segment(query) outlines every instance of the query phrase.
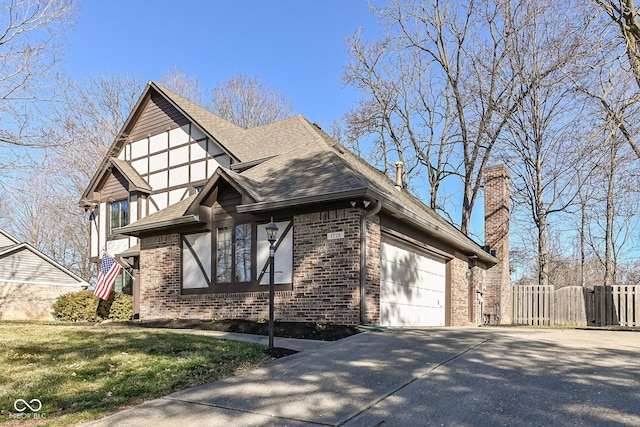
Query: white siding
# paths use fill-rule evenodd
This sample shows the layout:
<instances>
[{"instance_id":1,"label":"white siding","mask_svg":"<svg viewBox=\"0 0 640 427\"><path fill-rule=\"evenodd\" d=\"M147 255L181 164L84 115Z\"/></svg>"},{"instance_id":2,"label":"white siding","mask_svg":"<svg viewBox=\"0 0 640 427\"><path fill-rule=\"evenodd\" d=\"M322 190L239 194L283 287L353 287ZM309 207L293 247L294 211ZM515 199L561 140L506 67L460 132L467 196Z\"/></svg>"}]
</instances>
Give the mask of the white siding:
<instances>
[{"instance_id":1,"label":"white siding","mask_svg":"<svg viewBox=\"0 0 640 427\"><path fill-rule=\"evenodd\" d=\"M168 180L168 172L166 171L156 173L149 175L149 185L155 190L161 190L167 188Z\"/></svg>"},{"instance_id":2,"label":"white siding","mask_svg":"<svg viewBox=\"0 0 640 427\"><path fill-rule=\"evenodd\" d=\"M193 140L197 140L204 139L205 137L205 135L194 126L191 126L191 139Z\"/></svg>"},{"instance_id":3,"label":"white siding","mask_svg":"<svg viewBox=\"0 0 640 427\"><path fill-rule=\"evenodd\" d=\"M175 166L181 164L187 163L189 160L189 146L184 146L170 150L169 154L170 160L170 166Z\"/></svg>"},{"instance_id":4,"label":"white siding","mask_svg":"<svg viewBox=\"0 0 640 427\"><path fill-rule=\"evenodd\" d=\"M93 209L93 215L90 221L90 257L99 257L99 243L100 241L99 236L99 232L100 210L98 206L97 208Z\"/></svg>"},{"instance_id":5,"label":"white siding","mask_svg":"<svg viewBox=\"0 0 640 427\"><path fill-rule=\"evenodd\" d=\"M130 143L131 157L133 159L149 155L148 154L148 141L145 137L145 139L137 141Z\"/></svg>"},{"instance_id":6,"label":"white siding","mask_svg":"<svg viewBox=\"0 0 640 427\"><path fill-rule=\"evenodd\" d=\"M293 226L286 235L282 235L290 222L277 222L278 229L278 238L282 240L275 253L274 266L274 284L285 284L292 283L293 273ZM257 228L257 253L256 257L257 265L257 275L261 273L262 269L269 261L270 244L267 239L265 228L265 224L259 224ZM269 269L268 266L260 283L262 285L269 285Z\"/></svg>"},{"instance_id":7,"label":"white siding","mask_svg":"<svg viewBox=\"0 0 640 427\"><path fill-rule=\"evenodd\" d=\"M188 193L189 192L184 189L176 189L178 190L173 190L169 192L169 205L172 205L187 197L188 197Z\"/></svg>"},{"instance_id":8,"label":"white siding","mask_svg":"<svg viewBox=\"0 0 640 427\"><path fill-rule=\"evenodd\" d=\"M165 152L155 155L151 155L149 159L149 172L152 172L168 168L168 162L167 153Z\"/></svg>"},{"instance_id":9,"label":"white siding","mask_svg":"<svg viewBox=\"0 0 640 427\"><path fill-rule=\"evenodd\" d=\"M106 245L106 250L109 255L114 256L123 252L130 247L130 238L125 238L121 239L112 240L108 241Z\"/></svg>"},{"instance_id":10,"label":"white siding","mask_svg":"<svg viewBox=\"0 0 640 427\"><path fill-rule=\"evenodd\" d=\"M148 167L149 160L146 157L132 162L132 167L141 175L147 174L149 172Z\"/></svg>"},{"instance_id":11,"label":"white siding","mask_svg":"<svg viewBox=\"0 0 640 427\"><path fill-rule=\"evenodd\" d=\"M137 220L138 216L138 199L137 195L131 195L129 205L129 223L134 222Z\"/></svg>"},{"instance_id":12,"label":"white siding","mask_svg":"<svg viewBox=\"0 0 640 427\"><path fill-rule=\"evenodd\" d=\"M205 149L206 143L206 141L200 141L202 142L197 142L190 145L191 155L191 161L204 159L205 158L207 153Z\"/></svg>"},{"instance_id":13,"label":"white siding","mask_svg":"<svg viewBox=\"0 0 640 427\"><path fill-rule=\"evenodd\" d=\"M186 166L182 166L175 168L171 169L169 173L169 187L171 187L188 184L189 180L189 166L185 165Z\"/></svg>"},{"instance_id":14,"label":"white siding","mask_svg":"<svg viewBox=\"0 0 640 427\"><path fill-rule=\"evenodd\" d=\"M164 150L168 150L168 139L169 135L168 132L163 132L163 133L150 137L150 153L155 153Z\"/></svg>"},{"instance_id":15,"label":"white siding","mask_svg":"<svg viewBox=\"0 0 640 427\"><path fill-rule=\"evenodd\" d=\"M183 237L188 243L182 242L182 252L183 256L182 271L183 275L182 280L183 289L207 288L211 280L211 232L202 233L187 235Z\"/></svg>"},{"instance_id":16,"label":"white siding","mask_svg":"<svg viewBox=\"0 0 640 427\"><path fill-rule=\"evenodd\" d=\"M101 251L104 250L104 247L106 240L109 225L108 221L107 208L107 203L100 203L100 211L98 219L99 221L99 231L100 235L99 239L98 256L99 256Z\"/></svg>"},{"instance_id":17,"label":"white siding","mask_svg":"<svg viewBox=\"0 0 640 427\"><path fill-rule=\"evenodd\" d=\"M188 132L190 127L189 125L185 125L179 128L173 129L169 132L169 137L170 147L175 147L187 143L189 140L189 134Z\"/></svg>"},{"instance_id":18,"label":"white siding","mask_svg":"<svg viewBox=\"0 0 640 427\"><path fill-rule=\"evenodd\" d=\"M201 180L206 179L206 162L202 161L203 162L193 163L190 166L190 171L191 181L193 182Z\"/></svg>"}]
</instances>

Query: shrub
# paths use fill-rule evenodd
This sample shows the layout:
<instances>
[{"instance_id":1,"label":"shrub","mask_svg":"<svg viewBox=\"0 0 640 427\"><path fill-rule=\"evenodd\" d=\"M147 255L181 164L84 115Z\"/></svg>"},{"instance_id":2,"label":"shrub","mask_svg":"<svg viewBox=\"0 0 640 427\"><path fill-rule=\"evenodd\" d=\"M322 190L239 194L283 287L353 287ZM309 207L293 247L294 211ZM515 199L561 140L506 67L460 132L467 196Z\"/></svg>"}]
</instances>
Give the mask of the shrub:
<instances>
[{"instance_id":1,"label":"shrub","mask_svg":"<svg viewBox=\"0 0 640 427\"><path fill-rule=\"evenodd\" d=\"M59 320L75 322L92 322L101 321L105 319L120 320L129 320L133 314L133 301L132 296L119 293L112 293L109 300L102 300L95 296L91 291L86 290L64 295L58 298L53 306L53 313L55 318Z\"/></svg>"},{"instance_id":2,"label":"shrub","mask_svg":"<svg viewBox=\"0 0 640 427\"><path fill-rule=\"evenodd\" d=\"M113 293L110 300L114 299L111 304L110 309L108 314L108 318L114 320L130 320L133 315L133 296L121 293L115 293L115 297Z\"/></svg>"},{"instance_id":3,"label":"shrub","mask_svg":"<svg viewBox=\"0 0 640 427\"><path fill-rule=\"evenodd\" d=\"M57 299L53 306L53 313L55 318L60 320L76 322L103 320L98 317L98 307L99 299L93 295L91 291L85 290L77 292L63 295Z\"/></svg>"}]
</instances>

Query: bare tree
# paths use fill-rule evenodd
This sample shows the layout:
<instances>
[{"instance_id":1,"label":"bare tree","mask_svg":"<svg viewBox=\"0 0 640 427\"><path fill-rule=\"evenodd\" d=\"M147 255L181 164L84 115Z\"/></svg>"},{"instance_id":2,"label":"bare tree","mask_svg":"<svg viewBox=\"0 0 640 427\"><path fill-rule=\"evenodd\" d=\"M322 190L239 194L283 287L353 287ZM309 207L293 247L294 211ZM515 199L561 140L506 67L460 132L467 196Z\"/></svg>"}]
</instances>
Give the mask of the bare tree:
<instances>
[{"instance_id":1,"label":"bare tree","mask_svg":"<svg viewBox=\"0 0 640 427\"><path fill-rule=\"evenodd\" d=\"M588 142L582 128L578 128L582 114L580 104L576 104L572 82L566 77L573 72L575 56L583 55L580 33L567 28L566 22L557 21L557 14L563 12L556 3L538 1L522 5L518 12L522 22L528 22L510 38L514 48L508 51L510 65L517 80L528 84L527 95L508 119L508 130L506 134L504 158L510 166L514 188L515 205L526 206L531 220L535 226L538 257L538 284L548 286L551 263L551 256L548 245L549 221L552 215L565 212L579 194L575 179L576 171L583 172L585 154L588 150Z\"/></svg>"},{"instance_id":2,"label":"bare tree","mask_svg":"<svg viewBox=\"0 0 640 427\"><path fill-rule=\"evenodd\" d=\"M629 109L640 101L640 21L638 17L639 8L635 4L635 0L594 0L590 3L603 12L604 19L595 19L590 25L593 34L591 38L593 55L593 60L585 65L597 75L601 81L605 81L619 87L624 85L626 89L625 102L619 102L614 106L609 99L611 84L600 84L600 91L582 82L578 84L579 88L588 92L590 96L598 99L608 114L608 121L618 128L635 153L640 159L640 145L637 140L637 130L629 126ZM626 80L626 76L631 76L635 81L635 90L631 90ZM587 10L587 14L600 18L597 13Z\"/></svg>"},{"instance_id":3,"label":"bare tree","mask_svg":"<svg viewBox=\"0 0 640 427\"><path fill-rule=\"evenodd\" d=\"M617 28L624 43L624 52L627 58L638 87L640 88L640 21L638 18L639 9L635 4L635 0L594 0L608 16Z\"/></svg>"},{"instance_id":4,"label":"bare tree","mask_svg":"<svg viewBox=\"0 0 640 427\"><path fill-rule=\"evenodd\" d=\"M62 36L74 18L76 9L75 0L3 0L0 4L0 118L0 145L25 146L46 146L55 143L35 127L32 119L48 108L42 102L55 100L66 86L64 78L56 69L62 49Z\"/></svg>"},{"instance_id":5,"label":"bare tree","mask_svg":"<svg viewBox=\"0 0 640 427\"><path fill-rule=\"evenodd\" d=\"M160 83L187 99L198 104L202 104L204 91L201 86L199 77L195 76L189 76L175 66L171 69L160 78Z\"/></svg>"},{"instance_id":6,"label":"bare tree","mask_svg":"<svg viewBox=\"0 0 640 427\"><path fill-rule=\"evenodd\" d=\"M481 187L483 170L489 161L494 146L505 129L509 117L519 108L530 90L529 77L514 73L509 52L516 47L512 38L530 23L521 11L529 2L513 0L431 1L395 0L377 12L386 30L384 39L368 44L363 44L358 34L349 42L353 60L346 71L346 81L357 86L371 97L369 102L377 107L374 111L369 106L368 120L363 122L377 135L375 139L378 149L416 165L415 175L428 174L432 207L437 206L439 184L453 174L461 178L462 184L462 200L456 205L461 207L460 229L467 234L469 230L471 215ZM552 70L539 70L541 75Z\"/></svg>"},{"instance_id":7,"label":"bare tree","mask_svg":"<svg viewBox=\"0 0 640 427\"><path fill-rule=\"evenodd\" d=\"M347 145L356 146L363 139L370 138L374 148L373 163L382 169L393 179L395 160L405 163L405 173L402 177L403 187L407 187L411 177L426 175L430 190L429 206L447 215L447 209L439 203L439 188L445 178L456 173L457 167L454 152L456 137L454 128L453 105L448 84L440 85L431 73L432 62L418 51L405 49L402 39L386 39L370 43L363 42L361 30L348 41L353 62L346 67L343 79L346 83L356 87L370 97L345 115Z\"/></svg>"},{"instance_id":8,"label":"bare tree","mask_svg":"<svg viewBox=\"0 0 640 427\"><path fill-rule=\"evenodd\" d=\"M248 129L289 117L293 114L292 104L281 94L274 89L263 84L256 78L252 79L243 74L239 73L235 77L215 87L211 93L211 104L210 109L219 116L243 128Z\"/></svg>"},{"instance_id":9,"label":"bare tree","mask_svg":"<svg viewBox=\"0 0 640 427\"><path fill-rule=\"evenodd\" d=\"M91 76L74 84L64 97L64 103L54 114L55 131L56 139L65 143L49 150L50 164L62 162L68 166L59 172L65 176L59 182L67 187L67 192L76 196L83 191L132 110L146 83L138 76L125 74L121 76Z\"/></svg>"},{"instance_id":10,"label":"bare tree","mask_svg":"<svg viewBox=\"0 0 640 427\"><path fill-rule=\"evenodd\" d=\"M636 183L638 175L637 170L634 166L638 161L634 154L629 151L628 146L615 128L603 137L602 147L603 156L595 171L596 175L592 189L587 236L587 242L593 253L595 259L599 260L603 273L603 284L611 286L618 283L617 270L623 259L624 251L628 249L636 231L637 221L638 192Z\"/></svg>"},{"instance_id":11,"label":"bare tree","mask_svg":"<svg viewBox=\"0 0 640 427\"><path fill-rule=\"evenodd\" d=\"M1 216L8 218L8 225L19 239L30 243L86 279L92 277L95 265L91 264L87 255L88 241L88 217L80 208L76 208L79 196L85 188L127 118L144 86L144 81L134 76L102 76L88 78L77 83L65 93L64 99L55 113L55 127L50 131L55 139L65 143L48 148L39 159L36 173L6 189L2 199L9 201L1 207Z\"/></svg>"}]
</instances>

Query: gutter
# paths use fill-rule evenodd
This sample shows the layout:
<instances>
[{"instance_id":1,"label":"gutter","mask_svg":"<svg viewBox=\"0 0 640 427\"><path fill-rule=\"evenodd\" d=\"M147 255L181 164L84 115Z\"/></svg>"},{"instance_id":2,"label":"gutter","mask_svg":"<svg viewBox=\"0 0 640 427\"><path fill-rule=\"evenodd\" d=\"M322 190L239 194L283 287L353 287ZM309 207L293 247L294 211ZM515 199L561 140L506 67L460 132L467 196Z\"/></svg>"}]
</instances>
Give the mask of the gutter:
<instances>
[{"instance_id":1,"label":"gutter","mask_svg":"<svg viewBox=\"0 0 640 427\"><path fill-rule=\"evenodd\" d=\"M443 227L432 223L399 205L393 202L385 203L385 208L391 212L401 216L418 225L435 237L463 250L468 251L468 255L471 254L476 255L479 260L492 264L498 264L498 259L485 251L481 248L472 240L461 234L460 236L449 232Z\"/></svg>"},{"instance_id":2,"label":"gutter","mask_svg":"<svg viewBox=\"0 0 640 427\"><path fill-rule=\"evenodd\" d=\"M380 200L376 200L376 206L370 211L365 211L361 217L360 230L360 310L360 324L363 325L370 323L366 313L366 296L367 258L367 242L366 238L367 232L367 220L379 213L382 207L382 203Z\"/></svg>"},{"instance_id":3,"label":"gutter","mask_svg":"<svg viewBox=\"0 0 640 427\"><path fill-rule=\"evenodd\" d=\"M339 200L350 200L354 198L359 198L367 196L370 193L366 187L363 187L358 189L317 195L300 197L277 201L252 203L247 205L237 206L237 213L244 213L266 211L290 208L293 206L319 203L326 202L333 202Z\"/></svg>"},{"instance_id":4,"label":"gutter","mask_svg":"<svg viewBox=\"0 0 640 427\"><path fill-rule=\"evenodd\" d=\"M381 193L366 187L357 189L311 196L302 197L270 202L260 202L236 207L238 213L251 213L291 208L293 206L342 200L351 200L355 198L362 198L373 199L384 203L385 210L388 210L391 214L404 219L417 226L433 236L442 240L461 250L473 255L477 255L479 260L491 264L498 264L498 259L485 251L475 242L461 233L452 225L445 226L431 221L425 217L419 215L397 203L392 201ZM457 233L451 230L455 229Z\"/></svg>"}]
</instances>

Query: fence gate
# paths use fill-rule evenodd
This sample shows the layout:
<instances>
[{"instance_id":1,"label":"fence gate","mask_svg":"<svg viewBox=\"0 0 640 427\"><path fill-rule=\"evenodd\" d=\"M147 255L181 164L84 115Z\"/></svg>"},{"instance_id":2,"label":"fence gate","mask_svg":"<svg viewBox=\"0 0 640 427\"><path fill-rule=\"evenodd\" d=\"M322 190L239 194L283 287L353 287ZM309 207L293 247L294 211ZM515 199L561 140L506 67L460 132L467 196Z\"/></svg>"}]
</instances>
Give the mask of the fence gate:
<instances>
[{"instance_id":1,"label":"fence gate","mask_svg":"<svg viewBox=\"0 0 640 427\"><path fill-rule=\"evenodd\" d=\"M640 285L630 286L619 286L596 286L592 288L586 288L575 286L561 288L555 291L553 286L513 286L513 324L540 326L545 325L570 326L640 326Z\"/></svg>"}]
</instances>

